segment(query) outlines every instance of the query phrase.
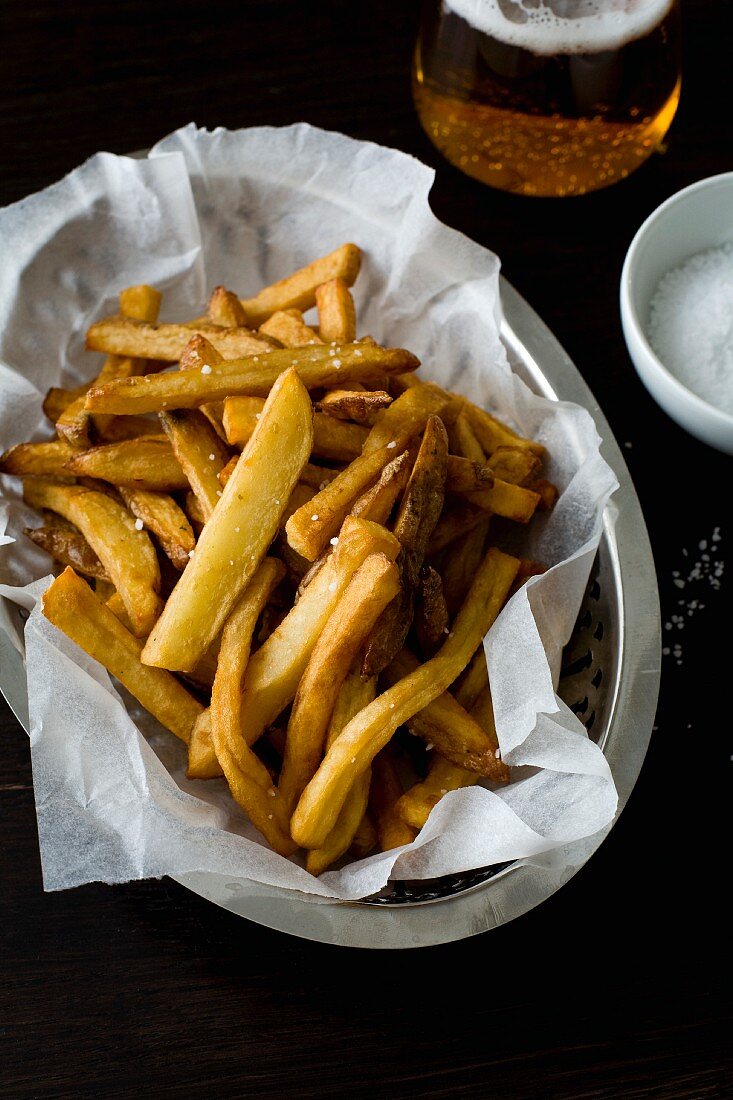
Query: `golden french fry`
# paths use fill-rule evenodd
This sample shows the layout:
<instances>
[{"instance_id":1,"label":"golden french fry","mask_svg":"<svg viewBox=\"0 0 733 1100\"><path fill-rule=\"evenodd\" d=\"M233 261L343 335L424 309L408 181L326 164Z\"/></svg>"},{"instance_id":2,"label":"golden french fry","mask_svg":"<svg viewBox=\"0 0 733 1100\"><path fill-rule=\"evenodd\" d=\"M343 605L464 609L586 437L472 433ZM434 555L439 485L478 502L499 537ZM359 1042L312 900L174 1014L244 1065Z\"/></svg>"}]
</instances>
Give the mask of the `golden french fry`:
<instances>
[{"instance_id":1,"label":"golden french fry","mask_svg":"<svg viewBox=\"0 0 733 1100\"><path fill-rule=\"evenodd\" d=\"M453 691L454 697L465 709L470 710L483 691L488 687L488 673L485 655L483 647L479 647L464 671Z\"/></svg>"},{"instance_id":2,"label":"golden french fry","mask_svg":"<svg viewBox=\"0 0 733 1100\"><path fill-rule=\"evenodd\" d=\"M286 533L289 545L299 554L312 562L323 552L340 527L346 515L362 492L377 479L394 453L390 448L384 448L356 459L302 508L295 512L286 523Z\"/></svg>"},{"instance_id":3,"label":"golden french fry","mask_svg":"<svg viewBox=\"0 0 733 1100\"><path fill-rule=\"evenodd\" d=\"M255 297L241 300L248 324L256 328L276 311L296 308L304 312L316 304L316 287L334 278L340 278L350 287L357 277L361 262L361 251L355 244L346 243L327 255L316 260L282 280L263 289Z\"/></svg>"},{"instance_id":4,"label":"golden french fry","mask_svg":"<svg viewBox=\"0 0 733 1100\"><path fill-rule=\"evenodd\" d=\"M415 615L415 625L422 654L429 657L439 647L448 631L449 618L441 578L435 569L429 566L423 566L419 579Z\"/></svg>"},{"instance_id":5,"label":"golden french fry","mask_svg":"<svg viewBox=\"0 0 733 1100\"><path fill-rule=\"evenodd\" d=\"M521 485L527 484L536 476L542 465L541 457L524 447L512 446L499 446L488 461L494 473L495 478L512 484Z\"/></svg>"},{"instance_id":6,"label":"golden french fry","mask_svg":"<svg viewBox=\"0 0 733 1100\"><path fill-rule=\"evenodd\" d=\"M463 408L449 429L449 436L452 452L480 465L486 464L486 455L474 432L465 410Z\"/></svg>"},{"instance_id":7,"label":"golden french fry","mask_svg":"<svg viewBox=\"0 0 733 1100\"><path fill-rule=\"evenodd\" d=\"M55 424L65 410L76 400L87 393L92 383L87 382L76 387L69 389L57 387L52 387L47 391L42 404L43 411L47 418Z\"/></svg>"},{"instance_id":8,"label":"golden french fry","mask_svg":"<svg viewBox=\"0 0 733 1100\"><path fill-rule=\"evenodd\" d=\"M67 462L66 471L76 476L97 478L125 488L138 488L156 492L169 492L188 488L188 481L169 443L165 440L148 437L101 445L73 455Z\"/></svg>"},{"instance_id":9,"label":"golden french fry","mask_svg":"<svg viewBox=\"0 0 733 1100\"><path fill-rule=\"evenodd\" d=\"M414 460L414 454L404 451L384 467L378 482L359 497L351 509L350 515L386 525L396 501L407 485Z\"/></svg>"},{"instance_id":10,"label":"golden french fry","mask_svg":"<svg viewBox=\"0 0 733 1100\"><path fill-rule=\"evenodd\" d=\"M146 284L141 284L123 289L119 295L120 312L123 316L144 322L153 323L157 320L163 295L157 290Z\"/></svg>"},{"instance_id":11,"label":"golden french fry","mask_svg":"<svg viewBox=\"0 0 733 1100\"><path fill-rule=\"evenodd\" d=\"M270 340L253 332L248 328L230 328L203 322L192 327L184 324L151 324L126 318L108 317L91 325L87 333L86 345L88 350L100 351L119 356L175 362L179 360L193 334L198 333L204 336L221 355L227 358L259 354L271 350L273 345Z\"/></svg>"},{"instance_id":12,"label":"golden french fry","mask_svg":"<svg viewBox=\"0 0 733 1100\"><path fill-rule=\"evenodd\" d=\"M414 596L428 543L443 506L448 444L446 431L439 417L431 415L427 421L416 460L398 510L394 531L402 547L398 561L402 586L399 594L386 609L373 631L366 648L361 673L366 676L376 675L386 667L401 648L412 623L414 611Z\"/></svg>"},{"instance_id":13,"label":"golden french fry","mask_svg":"<svg viewBox=\"0 0 733 1100\"><path fill-rule=\"evenodd\" d=\"M113 589L112 593L104 600L106 606L130 633L134 634L133 625L127 612L124 602L118 592ZM102 599L102 594L100 593L100 599Z\"/></svg>"},{"instance_id":14,"label":"golden french fry","mask_svg":"<svg viewBox=\"0 0 733 1100\"><path fill-rule=\"evenodd\" d=\"M169 408L190 408L236 395L264 396L268 394L278 376L291 367L297 367L300 379L308 389L337 384L347 385L354 381L367 381L376 375L381 378L383 372L396 373L416 369L420 362L407 350L352 344L335 349L316 347L296 349L269 350L248 358L224 361L210 367L206 361L200 370L188 370L127 379L92 388L87 395L86 406L90 411L122 414L151 412Z\"/></svg>"},{"instance_id":15,"label":"golden french fry","mask_svg":"<svg viewBox=\"0 0 733 1100\"><path fill-rule=\"evenodd\" d=\"M38 546L56 560L78 572L105 582L109 582L109 575L96 554L84 537L76 528L53 515L45 525L38 529L24 528L24 534Z\"/></svg>"},{"instance_id":16,"label":"golden french fry","mask_svg":"<svg viewBox=\"0 0 733 1100\"><path fill-rule=\"evenodd\" d=\"M392 402L392 397L384 390L349 390L335 389L327 392L321 400L314 405L317 410L340 419L350 420L363 424L371 424L377 412L389 406Z\"/></svg>"},{"instance_id":17,"label":"golden french fry","mask_svg":"<svg viewBox=\"0 0 733 1100\"><path fill-rule=\"evenodd\" d=\"M316 411L313 423L314 438L313 449L315 454L330 461L351 461L360 455L369 430L363 426L338 420ZM223 424L226 437L231 445L240 445L246 443L253 433L264 405L264 398L241 396L227 398L224 402Z\"/></svg>"},{"instance_id":18,"label":"golden french fry","mask_svg":"<svg viewBox=\"0 0 733 1100\"><path fill-rule=\"evenodd\" d=\"M233 473L239 458L239 454L236 454L218 471L217 478L219 485L223 488Z\"/></svg>"},{"instance_id":19,"label":"golden french fry","mask_svg":"<svg viewBox=\"0 0 733 1100\"><path fill-rule=\"evenodd\" d=\"M347 517L339 533L339 543L317 575L285 618L251 659L248 667L242 707L244 739L252 745L293 699L298 685L316 643L354 573L370 554L383 553L391 562L398 556L399 544L393 535L380 525Z\"/></svg>"},{"instance_id":20,"label":"golden french fry","mask_svg":"<svg viewBox=\"0 0 733 1100\"><path fill-rule=\"evenodd\" d=\"M469 589L476 571L484 555L487 536L491 520L489 516L484 516L478 524L463 536L450 544L447 555L441 567L442 586L449 615L452 618L458 610Z\"/></svg>"},{"instance_id":21,"label":"golden french fry","mask_svg":"<svg viewBox=\"0 0 733 1100\"><path fill-rule=\"evenodd\" d=\"M240 328L246 326L246 316L237 296L231 291L222 286L216 286L210 298L208 308L208 318L212 324L229 328Z\"/></svg>"},{"instance_id":22,"label":"golden french fry","mask_svg":"<svg viewBox=\"0 0 733 1100\"><path fill-rule=\"evenodd\" d=\"M292 811L319 764L331 715L341 685L364 640L383 609L400 589L398 568L382 554L368 556L353 576L313 649L297 690L288 726L284 758L279 787L288 810Z\"/></svg>"},{"instance_id":23,"label":"golden french fry","mask_svg":"<svg viewBox=\"0 0 733 1100\"><path fill-rule=\"evenodd\" d=\"M229 460L229 453L209 421L199 410L174 410L160 414L160 422L169 440L175 456L187 481L198 500L205 518L209 519L222 493L218 475Z\"/></svg>"},{"instance_id":24,"label":"golden french fry","mask_svg":"<svg viewBox=\"0 0 733 1100\"><path fill-rule=\"evenodd\" d=\"M415 830L400 817L397 811L397 804L404 792L396 770L389 744L373 760L369 805L376 828L380 850L387 851L412 843L415 838Z\"/></svg>"},{"instance_id":25,"label":"golden french fry","mask_svg":"<svg viewBox=\"0 0 733 1100\"><path fill-rule=\"evenodd\" d=\"M446 491L453 492L467 492L491 488L494 483L494 473L490 465L477 463L456 455L448 455L446 482Z\"/></svg>"},{"instance_id":26,"label":"golden french fry","mask_svg":"<svg viewBox=\"0 0 733 1100\"><path fill-rule=\"evenodd\" d=\"M451 397L432 384L418 382L403 393L389 406L377 414L374 424L364 445L364 454L384 447L397 438L409 438L422 432L431 415L441 416L450 401Z\"/></svg>"},{"instance_id":27,"label":"golden french fry","mask_svg":"<svg viewBox=\"0 0 733 1100\"><path fill-rule=\"evenodd\" d=\"M352 843L358 843L357 836L366 814L371 778L371 769L367 769L355 782L333 829L320 849L312 850L307 853L306 869L313 875L320 875L337 861L349 848ZM363 682L359 673L351 670L342 684L336 701L327 736L327 749L332 744L346 724L375 697L376 681L372 679ZM376 844L376 834L369 848L373 849Z\"/></svg>"},{"instance_id":28,"label":"golden french fry","mask_svg":"<svg viewBox=\"0 0 733 1100\"><path fill-rule=\"evenodd\" d=\"M354 781L369 765L397 729L444 692L462 670L479 645L502 607L519 565L519 561L492 547L484 559L465 602L455 620L451 633L435 656L375 699L350 722L328 752L315 775L306 788L291 820L291 835L302 847L319 848L334 825Z\"/></svg>"},{"instance_id":29,"label":"golden french fry","mask_svg":"<svg viewBox=\"0 0 733 1100\"><path fill-rule=\"evenodd\" d=\"M532 518L541 498L538 493L526 488L496 479L492 488L460 494L472 505L519 523L527 523Z\"/></svg>"},{"instance_id":30,"label":"golden french fry","mask_svg":"<svg viewBox=\"0 0 733 1100\"><path fill-rule=\"evenodd\" d=\"M163 670L148 668L139 662L142 643L129 632L71 568L67 568L46 591L43 597L43 615L122 682L127 689L158 721L183 741L188 743L192 726L204 708L173 676Z\"/></svg>"},{"instance_id":31,"label":"golden french fry","mask_svg":"<svg viewBox=\"0 0 733 1100\"><path fill-rule=\"evenodd\" d=\"M259 332L276 340L286 348L295 348L323 344L324 342L316 332L304 322L299 311L277 311L259 328Z\"/></svg>"},{"instance_id":32,"label":"golden french fry","mask_svg":"<svg viewBox=\"0 0 733 1100\"><path fill-rule=\"evenodd\" d=\"M184 569L195 546L195 535L185 514L175 501L167 494L139 489L120 488L120 493L127 507L137 519L141 521L146 528L153 533L171 562L180 570Z\"/></svg>"},{"instance_id":33,"label":"golden french fry","mask_svg":"<svg viewBox=\"0 0 733 1100\"><path fill-rule=\"evenodd\" d=\"M172 593L143 651L143 662L175 670L190 671L219 632L239 596L253 576L279 526L284 509L312 448L312 409L309 396L294 370L285 372L274 384L257 428L225 488L215 510L202 532L193 557Z\"/></svg>"},{"instance_id":34,"label":"golden french fry","mask_svg":"<svg viewBox=\"0 0 733 1100\"><path fill-rule=\"evenodd\" d=\"M29 479L24 482L24 499L30 506L40 509L46 508L58 513L79 529L99 558L109 577L123 600L136 634L140 636L148 633L160 613L162 602L159 596L160 572L154 548L147 534L137 529L130 513L109 495L77 485L58 484L40 479Z\"/></svg>"},{"instance_id":35,"label":"golden french fry","mask_svg":"<svg viewBox=\"0 0 733 1100\"><path fill-rule=\"evenodd\" d=\"M559 489L553 484L545 479L541 479L533 483L532 488L540 497L537 507L539 511L549 511L553 509L559 498Z\"/></svg>"},{"instance_id":36,"label":"golden french fry","mask_svg":"<svg viewBox=\"0 0 733 1100\"><path fill-rule=\"evenodd\" d=\"M498 447L504 446L524 448L541 457L545 450L542 445L531 440L524 438L502 422L469 401L465 401L462 410L469 422L483 450L488 456L492 456Z\"/></svg>"},{"instance_id":37,"label":"golden french fry","mask_svg":"<svg viewBox=\"0 0 733 1100\"><path fill-rule=\"evenodd\" d=\"M318 309L319 331L325 342L346 343L356 339L356 316L354 302L345 279L336 276L315 288L315 303Z\"/></svg>"},{"instance_id":38,"label":"golden french fry","mask_svg":"<svg viewBox=\"0 0 733 1100\"><path fill-rule=\"evenodd\" d=\"M212 691L211 707L201 717L194 729L189 747L188 778L210 778L223 773L214 749L213 730L215 725L222 741L231 747L241 736L241 695L243 680L252 645L252 638L257 621L272 592L284 575L284 566L274 558L266 557L240 598L223 629Z\"/></svg>"},{"instance_id":39,"label":"golden french fry","mask_svg":"<svg viewBox=\"0 0 733 1100\"><path fill-rule=\"evenodd\" d=\"M23 477L35 476L66 480L71 480L72 476L65 464L74 456L74 450L66 440L57 439L52 441L33 443L22 443L10 448L0 456L0 473Z\"/></svg>"}]
</instances>

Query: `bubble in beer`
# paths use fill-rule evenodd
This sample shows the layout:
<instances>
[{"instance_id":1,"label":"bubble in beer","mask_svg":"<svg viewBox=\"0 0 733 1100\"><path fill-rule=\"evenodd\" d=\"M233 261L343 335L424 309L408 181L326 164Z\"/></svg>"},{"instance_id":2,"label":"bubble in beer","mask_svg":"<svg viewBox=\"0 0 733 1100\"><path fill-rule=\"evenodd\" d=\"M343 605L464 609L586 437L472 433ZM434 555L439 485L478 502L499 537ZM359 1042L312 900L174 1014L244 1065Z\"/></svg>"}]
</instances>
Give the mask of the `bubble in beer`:
<instances>
[{"instance_id":1,"label":"bubble in beer","mask_svg":"<svg viewBox=\"0 0 733 1100\"><path fill-rule=\"evenodd\" d=\"M673 0L446 0L446 6L478 30L506 44L523 48L540 55L596 53L616 49L650 32L669 13Z\"/></svg>"}]
</instances>

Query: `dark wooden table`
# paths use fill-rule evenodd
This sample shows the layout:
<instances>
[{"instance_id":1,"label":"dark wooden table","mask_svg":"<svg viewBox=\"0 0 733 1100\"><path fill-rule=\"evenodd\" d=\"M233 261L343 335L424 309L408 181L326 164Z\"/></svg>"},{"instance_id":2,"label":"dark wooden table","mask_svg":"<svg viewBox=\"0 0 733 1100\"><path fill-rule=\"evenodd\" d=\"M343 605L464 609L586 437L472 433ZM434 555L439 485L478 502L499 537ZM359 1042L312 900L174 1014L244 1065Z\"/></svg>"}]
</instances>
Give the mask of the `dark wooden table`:
<instances>
[{"instance_id":1,"label":"dark wooden table","mask_svg":"<svg viewBox=\"0 0 733 1100\"><path fill-rule=\"evenodd\" d=\"M673 640L682 644L682 663L666 657L657 729L640 781L618 825L591 863L549 902L505 928L458 944L400 954L336 949L272 932L220 911L166 879L111 888L95 884L59 895L42 893L27 739L5 708L0 786L3 839L0 925L2 938L0 1091L4 1097L145 1096L190 1097L431 1097L717 1098L733 1095L729 1041L729 928L724 930L731 722L724 694L730 645L724 587L699 593L706 605ZM627 454L654 544L665 621L678 609L673 576L720 526L722 558L729 536L731 462L682 433L651 401L632 370L620 333L616 294L623 255L638 224L663 198L696 179L733 168L730 121L733 14L729 0L686 0L685 88L667 150L623 184L589 197L558 202L527 200L489 191L443 163L419 129L410 100L409 65L418 16L417 2L294 3L290 0L155 4L5 0L0 9L0 131L3 153L0 202L11 202L50 183L99 148L122 152L143 147L187 121L232 127L302 120L405 149L438 168L433 204L438 216L500 254L506 274L553 329L593 388Z\"/></svg>"}]
</instances>

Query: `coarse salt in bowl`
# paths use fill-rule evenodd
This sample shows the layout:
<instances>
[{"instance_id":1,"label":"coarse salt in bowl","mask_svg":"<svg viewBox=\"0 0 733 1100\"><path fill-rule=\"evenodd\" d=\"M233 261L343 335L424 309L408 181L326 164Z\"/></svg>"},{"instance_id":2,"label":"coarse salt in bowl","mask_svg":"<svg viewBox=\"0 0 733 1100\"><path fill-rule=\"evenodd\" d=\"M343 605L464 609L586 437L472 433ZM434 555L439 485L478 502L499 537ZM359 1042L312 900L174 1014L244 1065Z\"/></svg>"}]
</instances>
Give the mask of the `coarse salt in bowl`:
<instances>
[{"instance_id":1,"label":"coarse salt in bowl","mask_svg":"<svg viewBox=\"0 0 733 1100\"><path fill-rule=\"evenodd\" d=\"M690 434L726 453L733 453L733 172L701 180L670 197L641 225L628 251L621 276L621 317L627 348L641 380L662 409Z\"/></svg>"}]
</instances>

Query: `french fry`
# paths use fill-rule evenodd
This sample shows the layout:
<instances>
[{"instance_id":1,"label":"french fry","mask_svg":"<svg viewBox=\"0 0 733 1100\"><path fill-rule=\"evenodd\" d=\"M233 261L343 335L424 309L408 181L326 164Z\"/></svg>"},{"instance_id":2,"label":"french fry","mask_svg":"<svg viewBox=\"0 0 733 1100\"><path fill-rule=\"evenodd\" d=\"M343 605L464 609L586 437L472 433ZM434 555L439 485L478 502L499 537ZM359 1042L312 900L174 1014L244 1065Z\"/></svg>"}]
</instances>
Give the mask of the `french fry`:
<instances>
[{"instance_id":1,"label":"french fry","mask_svg":"<svg viewBox=\"0 0 733 1100\"><path fill-rule=\"evenodd\" d=\"M502 607L518 569L519 561L492 547L484 559L465 602L454 622L452 631L435 657L388 689L352 719L328 752L315 775L306 788L291 820L291 832L295 841L305 848L320 847L333 827L354 781L369 765L397 729L444 692L464 667L481 642Z\"/></svg>"},{"instance_id":2,"label":"french fry","mask_svg":"<svg viewBox=\"0 0 733 1100\"><path fill-rule=\"evenodd\" d=\"M539 511L549 511L553 509L559 498L559 489L553 484L545 479L541 479L533 483L532 488L540 497L537 507Z\"/></svg>"},{"instance_id":3,"label":"french fry","mask_svg":"<svg viewBox=\"0 0 733 1100\"><path fill-rule=\"evenodd\" d=\"M199 502L205 518L209 519L222 493L218 475L229 460L229 453L209 421L200 410L176 410L160 414L160 422L169 440L175 457L183 472L185 478Z\"/></svg>"},{"instance_id":4,"label":"french fry","mask_svg":"<svg viewBox=\"0 0 733 1100\"><path fill-rule=\"evenodd\" d=\"M429 384L419 382L414 386L410 387L386 408L377 414L374 424L364 445L364 454L379 449L397 438L409 438L420 433L424 429L429 417L433 415L440 416L449 403L449 398L439 388Z\"/></svg>"},{"instance_id":5,"label":"french fry","mask_svg":"<svg viewBox=\"0 0 733 1100\"><path fill-rule=\"evenodd\" d=\"M475 434L464 407L448 430L451 449L454 453L483 466L486 462L486 455Z\"/></svg>"},{"instance_id":6,"label":"french fry","mask_svg":"<svg viewBox=\"0 0 733 1100\"><path fill-rule=\"evenodd\" d=\"M414 460L414 454L404 451L384 467L378 482L359 497L352 507L350 514L355 517L362 518L377 523L386 524L396 501L407 485Z\"/></svg>"},{"instance_id":7,"label":"french fry","mask_svg":"<svg viewBox=\"0 0 733 1100\"><path fill-rule=\"evenodd\" d=\"M179 360L194 332L203 335L222 356L229 359L268 352L273 348L273 343L265 337L257 335L248 328L233 328L213 325L207 322L196 324L194 328L184 324L151 324L126 318L108 317L91 325L87 333L86 346L88 350L99 351L118 356L174 362Z\"/></svg>"},{"instance_id":8,"label":"french fry","mask_svg":"<svg viewBox=\"0 0 733 1100\"><path fill-rule=\"evenodd\" d=\"M320 849L312 850L307 853L306 869L313 875L320 875L337 861L349 848L352 843L359 843L357 836L364 821L367 808L371 778L371 769L367 769L355 782L347 798L335 826ZM327 736L327 749L331 746L346 724L365 706L373 700L376 690L376 681L372 679L363 682L358 672L351 671L342 684L336 701ZM372 850L376 844L376 833L368 849Z\"/></svg>"},{"instance_id":9,"label":"french fry","mask_svg":"<svg viewBox=\"0 0 733 1100\"><path fill-rule=\"evenodd\" d=\"M185 498L185 512L196 533L200 534L201 530L205 524L206 520L200 504L193 492L188 492Z\"/></svg>"},{"instance_id":10,"label":"french fry","mask_svg":"<svg viewBox=\"0 0 733 1100\"><path fill-rule=\"evenodd\" d=\"M324 342L316 332L305 323L299 311L277 311L259 328L259 332L276 340L285 348L295 348L323 344Z\"/></svg>"},{"instance_id":11,"label":"french fry","mask_svg":"<svg viewBox=\"0 0 733 1100\"><path fill-rule=\"evenodd\" d=\"M46 508L61 515L79 529L100 560L112 582L123 600L137 637L147 634L160 613L162 602L159 596L160 572L154 548L147 534L136 529L135 522L130 513L109 495L77 485L68 485L32 478L24 481L24 499L30 506L40 509Z\"/></svg>"},{"instance_id":12,"label":"french fry","mask_svg":"<svg viewBox=\"0 0 733 1100\"><path fill-rule=\"evenodd\" d=\"M320 762L329 722L340 687L364 640L384 608L399 590L399 573L396 565L381 553L369 556L355 573L313 649L297 690L288 726L285 754L279 787L288 810L292 811Z\"/></svg>"},{"instance_id":13,"label":"french fry","mask_svg":"<svg viewBox=\"0 0 733 1100\"><path fill-rule=\"evenodd\" d=\"M229 328L240 328L246 326L246 316L237 296L231 291L222 286L217 286L212 293L208 305L208 318L212 324Z\"/></svg>"},{"instance_id":14,"label":"french fry","mask_svg":"<svg viewBox=\"0 0 733 1100\"><path fill-rule=\"evenodd\" d=\"M521 485L527 484L534 478L541 467L542 463L539 456L526 448L514 446L499 446L488 461L494 473L495 478L512 484Z\"/></svg>"},{"instance_id":15,"label":"french fry","mask_svg":"<svg viewBox=\"0 0 733 1100\"><path fill-rule=\"evenodd\" d=\"M483 647L479 647L464 671L453 691L455 698L465 709L470 710L480 695L489 686L488 673L485 655Z\"/></svg>"},{"instance_id":16,"label":"french fry","mask_svg":"<svg viewBox=\"0 0 733 1100\"><path fill-rule=\"evenodd\" d=\"M236 454L219 470L216 476L220 486L223 488L233 473L240 455Z\"/></svg>"},{"instance_id":17,"label":"french fry","mask_svg":"<svg viewBox=\"0 0 733 1100\"><path fill-rule=\"evenodd\" d=\"M255 626L272 592L284 575L284 566L274 558L266 556L236 605L223 629L212 691L211 707L203 714L195 726L189 747L188 778L209 778L223 774L214 747L213 730L215 725L220 740L236 758L237 750L236 742L241 738L241 696L243 680L250 654Z\"/></svg>"},{"instance_id":18,"label":"french fry","mask_svg":"<svg viewBox=\"0 0 733 1100\"><path fill-rule=\"evenodd\" d=\"M462 409L486 455L491 456L500 447L504 446L525 448L540 457L544 456L544 446L532 440L526 439L514 431L505 424L471 402L466 401Z\"/></svg>"},{"instance_id":19,"label":"french fry","mask_svg":"<svg viewBox=\"0 0 733 1100\"><path fill-rule=\"evenodd\" d=\"M97 556L81 533L75 528L58 517L54 516L43 526L37 529L25 528L24 533L29 539L56 560L82 574L105 582L109 582L109 575Z\"/></svg>"},{"instance_id":20,"label":"french fry","mask_svg":"<svg viewBox=\"0 0 733 1100\"><path fill-rule=\"evenodd\" d=\"M484 510L522 524L530 522L541 498L538 493L526 488L496 479L492 488L461 494L469 503Z\"/></svg>"},{"instance_id":21,"label":"french fry","mask_svg":"<svg viewBox=\"0 0 733 1100\"><path fill-rule=\"evenodd\" d=\"M192 726L204 708L173 676L163 670L148 668L139 662L142 643L129 632L71 568L67 568L46 591L42 600L43 615L92 657L104 665L157 720L184 742L188 744Z\"/></svg>"},{"instance_id":22,"label":"french fry","mask_svg":"<svg viewBox=\"0 0 733 1100\"><path fill-rule=\"evenodd\" d=\"M286 349L274 350L244 359L226 360L205 372L206 362L200 371L188 370L115 381L101 387L93 387L87 395L86 406L90 411L120 414L137 414L172 408L190 408L236 395L266 396L279 376L291 367L297 367L300 380L309 389L336 384L347 385L354 381L367 381L376 375L381 378L383 372L394 373L416 369L420 362L407 350L354 344L341 346L333 357L329 355L330 348Z\"/></svg>"},{"instance_id":23,"label":"french fry","mask_svg":"<svg viewBox=\"0 0 733 1100\"><path fill-rule=\"evenodd\" d=\"M335 389L328 392L314 406L317 410L340 419L351 420L361 424L371 424L377 412L389 406L392 402L392 398L385 390L364 390L360 391Z\"/></svg>"},{"instance_id":24,"label":"french fry","mask_svg":"<svg viewBox=\"0 0 733 1100\"><path fill-rule=\"evenodd\" d=\"M195 546L195 535L185 514L175 501L167 494L138 489L121 488L120 493L127 507L132 513L156 538L165 553L177 569L183 570L188 563L190 555Z\"/></svg>"},{"instance_id":25,"label":"french fry","mask_svg":"<svg viewBox=\"0 0 733 1100\"><path fill-rule=\"evenodd\" d=\"M453 492L466 492L489 489L494 485L494 473L490 465L477 463L456 455L449 455L447 464L446 485L446 491Z\"/></svg>"},{"instance_id":26,"label":"french fry","mask_svg":"<svg viewBox=\"0 0 733 1100\"><path fill-rule=\"evenodd\" d=\"M147 284L141 284L123 289L119 295L120 312L123 316L144 322L153 323L157 321L163 294Z\"/></svg>"},{"instance_id":27,"label":"french fry","mask_svg":"<svg viewBox=\"0 0 733 1100\"><path fill-rule=\"evenodd\" d=\"M345 343L354 341L356 337L356 316L353 298L344 279L336 276L315 288L315 303L318 309L319 331L325 343Z\"/></svg>"},{"instance_id":28,"label":"french fry","mask_svg":"<svg viewBox=\"0 0 733 1100\"><path fill-rule=\"evenodd\" d=\"M376 829L380 850L387 851L410 844L415 838L415 830L402 819L397 811L397 804L404 792L395 767L390 745L386 745L374 759L372 767L372 779L369 800L369 806Z\"/></svg>"},{"instance_id":29,"label":"french fry","mask_svg":"<svg viewBox=\"0 0 733 1100\"><path fill-rule=\"evenodd\" d=\"M339 533L339 543L317 575L285 618L251 659L248 667L242 706L243 736L251 746L292 700L315 645L353 575L370 554L383 553L391 562L398 556L399 544L395 537L380 525L347 517Z\"/></svg>"},{"instance_id":30,"label":"french fry","mask_svg":"<svg viewBox=\"0 0 733 1100\"><path fill-rule=\"evenodd\" d=\"M76 387L69 389L57 387L52 387L47 391L42 404L43 412L50 421L55 424L66 408L81 396L87 393L92 383L87 382Z\"/></svg>"},{"instance_id":31,"label":"french fry","mask_svg":"<svg viewBox=\"0 0 733 1100\"><path fill-rule=\"evenodd\" d=\"M431 566L423 566L418 582L415 621L417 635L423 655L429 656L439 647L448 631L449 616L440 575Z\"/></svg>"},{"instance_id":32,"label":"french fry","mask_svg":"<svg viewBox=\"0 0 733 1100\"><path fill-rule=\"evenodd\" d=\"M344 422L316 411L313 423L314 438L313 449L315 454L330 461L351 461L360 455L368 434L368 429L358 424ZM264 404L264 398L242 396L227 398L224 402L223 424L226 437L231 445L240 445L246 443L252 435Z\"/></svg>"},{"instance_id":33,"label":"french fry","mask_svg":"<svg viewBox=\"0 0 733 1100\"><path fill-rule=\"evenodd\" d=\"M427 552L427 557L432 558L457 540L462 538L487 519L487 513L483 510L458 500L445 507L435 528Z\"/></svg>"},{"instance_id":34,"label":"french fry","mask_svg":"<svg viewBox=\"0 0 733 1100\"><path fill-rule=\"evenodd\" d=\"M74 450L66 440L57 439L48 442L24 443L12 447L0 456L0 473L23 477L35 476L66 480L72 480L72 476L65 464L74 456Z\"/></svg>"},{"instance_id":35,"label":"french fry","mask_svg":"<svg viewBox=\"0 0 733 1100\"><path fill-rule=\"evenodd\" d=\"M258 426L199 539L193 558L173 591L143 651L143 662L175 670L190 671L217 635L241 593L249 583L278 528L289 497L310 454L312 443L312 410L310 400L295 371L289 370L274 384Z\"/></svg>"},{"instance_id":36,"label":"french fry","mask_svg":"<svg viewBox=\"0 0 733 1100\"><path fill-rule=\"evenodd\" d=\"M347 243L325 256L316 260L284 279L261 290L255 297L241 300L249 326L258 327L276 311L296 308L304 312L316 304L316 288L331 279L340 278L350 287L358 275L361 262L361 252L357 246Z\"/></svg>"},{"instance_id":37,"label":"french fry","mask_svg":"<svg viewBox=\"0 0 733 1100\"><path fill-rule=\"evenodd\" d=\"M79 477L92 477L126 488L138 488L156 492L170 492L188 488L188 481L169 443L165 440L148 437L101 445L73 455L66 463L66 472Z\"/></svg>"},{"instance_id":38,"label":"french fry","mask_svg":"<svg viewBox=\"0 0 733 1100\"><path fill-rule=\"evenodd\" d=\"M289 545L303 557L312 562L323 553L331 538L335 536L347 514L357 499L380 475L392 456L393 450L386 447L356 459L331 481L302 508L295 512L287 521L286 532Z\"/></svg>"},{"instance_id":39,"label":"french fry","mask_svg":"<svg viewBox=\"0 0 733 1100\"><path fill-rule=\"evenodd\" d=\"M128 632L134 635L133 625L127 612L124 602L118 592L113 589L110 595L104 600L106 606L115 616ZM100 600L103 596L100 592Z\"/></svg>"},{"instance_id":40,"label":"french fry","mask_svg":"<svg viewBox=\"0 0 733 1100\"><path fill-rule=\"evenodd\" d=\"M192 337L184 350L179 363L179 370L196 370L201 371L204 367L211 368L220 365L225 361L219 353L202 335L198 334ZM206 417L222 440L226 443L226 438L223 426L223 401L208 403L200 406L200 410Z\"/></svg>"},{"instance_id":41,"label":"french fry","mask_svg":"<svg viewBox=\"0 0 733 1100\"><path fill-rule=\"evenodd\" d=\"M373 631L366 648L362 669L363 676L375 675L386 667L401 648L411 625L414 612L414 596L428 543L443 506L447 459L447 434L439 417L431 415L427 421L421 444L397 514L394 530L402 548L398 561L402 586L399 594L386 609Z\"/></svg>"},{"instance_id":42,"label":"french fry","mask_svg":"<svg viewBox=\"0 0 733 1100\"><path fill-rule=\"evenodd\" d=\"M449 617L453 617L461 605L469 589L476 571L484 555L487 536L491 520L489 516L485 516L475 527L450 545L446 558L441 567L442 585Z\"/></svg>"}]
</instances>

